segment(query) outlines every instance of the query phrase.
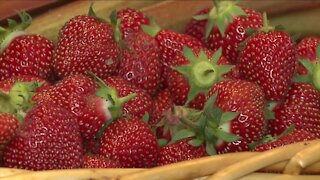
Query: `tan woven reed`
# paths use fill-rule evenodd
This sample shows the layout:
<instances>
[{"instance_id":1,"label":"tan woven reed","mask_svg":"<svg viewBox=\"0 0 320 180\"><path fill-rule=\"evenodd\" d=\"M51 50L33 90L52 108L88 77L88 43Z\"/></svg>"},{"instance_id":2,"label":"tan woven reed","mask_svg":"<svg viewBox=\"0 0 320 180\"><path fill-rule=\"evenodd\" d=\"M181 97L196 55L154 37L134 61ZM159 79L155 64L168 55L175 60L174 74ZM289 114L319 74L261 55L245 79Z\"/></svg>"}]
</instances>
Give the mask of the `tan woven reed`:
<instances>
[{"instance_id":1,"label":"tan woven reed","mask_svg":"<svg viewBox=\"0 0 320 180\"><path fill-rule=\"evenodd\" d=\"M230 180L238 179L245 180L265 179L294 180L313 180L320 179L320 140L315 140L293 144L279 148L264 152L249 152L231 153L202 158L149 169L85 169L63 170L37 171L39 172L5 168L0 168L0 179L8 179L12 180L19 179L35 180L68 179L108 179L131 180L153 180L186 179Z\"/></svg>"}]
</instances>

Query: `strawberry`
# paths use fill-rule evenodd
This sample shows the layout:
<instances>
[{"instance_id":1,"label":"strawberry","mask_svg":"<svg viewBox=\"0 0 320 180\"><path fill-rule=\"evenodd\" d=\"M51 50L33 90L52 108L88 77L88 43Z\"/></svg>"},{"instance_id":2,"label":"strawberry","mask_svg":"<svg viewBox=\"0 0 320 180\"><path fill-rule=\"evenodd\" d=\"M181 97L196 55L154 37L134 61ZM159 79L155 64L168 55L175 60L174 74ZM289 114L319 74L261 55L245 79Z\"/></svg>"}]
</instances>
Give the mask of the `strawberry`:
<instances>
[{"instance_id":1,"label":"strawberry","mask_svg":"<svg viewBox=\"0 0 320 180\"><path fill-rule=\"evenodd\" d=\"M305 83L293 83L290 87L288 92L281 103L276 106L273 110L275 114L275 120L269 121L270 125L270 133L273 135L278 135L286 129L289 125L294 125L297 130L305 130L309 131L314 134L317 138L320 138L320 133L318 129L320 125L320 92L310 85Z\"/></svg>"},{"instance_id":2,"label":"strawberry","mask_svg":"<svg viewBox=\"0 0 320 180\"><path fill-rule=\"evenodd\" d=\"M238 64L239 68L240 76L249 81L254 82L260 85L263 89L265 93L268 100L277 101L281 99L285 95L293 77L297 63L297 58L296 54L295 44L291 37L284 32L273 30L274 31L259 32L250 37L247 41L239 55L238 60ZM265 13L264 15L265 23L267 22ZM264 27L268 28L267 23Z\"/></svg>"},{"instance_id":3,"label":"strawberry","mask_svg":"<svg viewBox=\"0 0 320 180\"><path fill-rule=\"evenodd\" d=\"M119 71L118 75L122 77L132 83L145 90L150 94L155 94L159 88L162 71L162 66L159 58L160 54L159 47L155 39L142 31L138 31L140 32L127 34L124 41L128 48L124 48L122 52L122 59L121 63L119 67Z\"/></svg>"},{"instance_id":4,"label":"strawberry","mask_svg":"<svg viewBox=\"0 0 320 180\"><path fill-rule=\"evenodd\" d=\"M243 151L248 150L247 145L262 138L262 137L266 131L267 123L265 117L265 105L264 94L261 88L256 84L241 80L225 80L217 83L209 93L210 97L213 93L217 93L215 104L219 109L220 107L223 112L236 112L238 113L236 117L231 119L230 121L223 124L219 125L224 131L241 137L242 138L232 142L227 142L221 139L217 142L215 147L218 152L228 152Z\"/></svg>"},{"instance_id":5,"label":"strawberry","mask_svg":"<svg viewBox=\"0 0 320 180\"><path fill-rule=\"evenodd\" d=\"M297 46L297 51L299 60L300 59L305 59L313 62L317 62L318 60L317 56L316 51L317 46L320 45L320 39L316 37L309 37L302 39ZM304 75L302 74L307 74L307 69L301 64L300 63L297 69L298 74Z\"/></svg>"},{"instance_id":6,"label":"strawberry","mask_svg":"<svg viewBox=\"0 0 320 180\"><path fill-rule=\"evenodd\" d=\"M185 34L187 34L196 38L205 44L207 43L205 35L205 29L207 25L207 20L201 20L191 19L186 26L185 30ZM195 16L208 14L210 12L211 8L205 8L196 13Z\"/></svg>"},{"instance_id":7,"label":"strawberry","mask_svg":"<svg viewBox=\"0 0 320 180\"><path fill-rule=\"evenodd\" d=\"M84 74L90 71L102 78L106 77L115 72L119 64L119 60L120 48L114 37L114 31L112 25L103 21L99 18L96 17L91 6L90 8L89 15L81 15L74 17L67 22L60 31L59 34L57 47L54 55L53 64L59 77L65 77L71 74Z\"/></svg>"},{"instance_id":8,"label":"strawberry","mask_svg":"<svg viewBox=\"0 0 320 180\"><path fill-rule=\"evenodd\" d=\"M165 89L157 94L153 100L152 110L150 115L150 119L148 122L152 127L157 125L164 116L166 111L170 109L173 105L173 101L171 97L171 95L168 89Z\"/></svg>"},{"instance_id":9,"label":"strawberry","mask_svg":"<svg viewBox=\"0 0 320 180\"><path fill-rule=\"evenodd\" d=\"M318 60L316 52L316 47L320 45L320 38L314 37L308 37L303 39L302 39L297 46L297 51L299 60L300 59L305 59L313 62L317 62ZM307 74L307 69L301 64L299 64L297 69L297 73L303 75Z\"/></svg>"},{"instance_id":10,"label":"strawberry","mask_svg":"<svg viewBox=\"0 0 320 180\"><path fill-rule=\"evenodd\" d=\"M5 150L3 154L3 164L5 167L26 169L33 170L68 169L73 168L80 168L82 161L82 153L81 138L78 125L74 116L62 108L51 103L43 103L32 108L26 115L19 131L17 134Z\"/></svg>"},{"instance_id":11,"label":"strawberry","mask_svg":"<svg viewBox=\"0 0 320 180\"><path fill-rule=\"evenodd\" d=\"M198 109L202 109L206 99L205 95L206 94L202 92L207 92L213 84L222 79L221 76L230 70L232 66L227 65L221 66L217 65L221 59L221 51L218 51L213 57L213 52L205 48L203 49L194 48L192 50L185 47L184 54L177 54L176 56L168 65L174 68L167 70L167 80L168 88L170 92L174 102L177 105L183 105L189 102L188 106L194 108Z\"/></svg>"},{"instance_id":12,"label":"strawberry","mask_svg":"<svg viewBox=\"0 0 320 180\"><path fill-rule=\"evenodd\" d=\"M148 25L150 24L149 20L145 15L145 14L138 10L130 8L126 8L121 10L116 13L117 18L120 19L120 30L124 39L130 34L133 33L133 34L140 31L141 29L141 25Z\"/></svg>"},{"instance_id":13,"label":"strawberry","mask_svg":"<svg viewBox=\"0 0 320 180\"><path fill-rule=\"evenodd\" d=\"M160 166L179 162L204 157L208 155L206 152L205 148L203 145L196 147L189 144L190 139L185 139L180 141L173 144L168 145L160 149L159 159L157 165Z\"/></svg>"},{"instance_id":14,"label":"strawberry","mask_svg":"<svg viewBox=\"0 0 320 180\"><path fill-rule=\"evenodd\" d=\"M113 121L106 129L103 133L100 142L100 148L99 155L109 159L114 160L115 159L119 161L122 167L131 168L131 167L138 168L146 168L155 166L158 159L159 147L156 138L153 134L149 126L145 123L139 119L135 118L120 118L120 119Z\"/></svg>"},{"instance_id":15,"label":"strawberry","mask_svg":"<svg viewBox=\"0 0 320 180\"><path fill-rule=\"evenodd\" d=\"M34 82L43 83L39 88L35 89L35 92L40 92L45 90L49 88L50 86L50 84L46 81L45 80L35 76L27 75L22 75L18 76L13 76L2 81L0 81L0 90L6 93L7 93L11 90L15 83L20 82Z\"/></svg>"},{"instance_id":16,"label":"strawberry","mask_svg":"<svg viewBox=\"0 0 320 180\"><path fill-rule=\"evenodd\" d=\"M118 76L110 76L104 80L107 86L109 86L115 89L120 97L124 97L129 95L130 94L135 93L137 96L131 100L130 100L124 104L123 109L123 113L129 115L134 116L138 118L142 118L146 113L151 114L152 108L152 99L150 95L144 90L140 88L139 88L133 84L128 83L126 80Z\"/></svg>"},{"instance_id":17,"label":"strawberry","mask_svg":"<svg viewBox=\"0 0 320 180\"><path fill-rule=\"evenodd\" d=\"M18 129L19 125L18 119L12 115L7 113L0 113L0 151L0 158L1 160L1 155L3 150L7 144L11 141L11 139L15 136Z\"/></svg>"},{"instance_id":18,"label":"strawberry","mask_svg":"<svg viewBox=\"0 0 320 180\"><path fill-rule=\"evenodd\" d=\"M169 66L170 62L171 61L175 58L176 54L182 53L185 46L191 48L200 48L204 47L204 46L201 41L191 36L166 29L162 29L158 26L153 18L150 18L149 21L150 21L150 25L143 25L141 26L143 30L143 31L147 33L155 38L159 46L160 50L160 58L163 68L163 69L168 68L165 66ZM168 85L164 83L167 75L165 69L164 71L161 78L161 87L164 88Z\"/></svg>"},{"instance_id":19,"label":"strawberry","mask_svg":"<svg viewBox=\"0 0 320 180\"><path fill-rule=\"evenodd\" d=\"M121 168L121 166L119 162L115 160L110 160L100 156L94 155L85 155L83 158L83 163L82 168Z\"/></svg>"},{"instance_id":20,"label":"strawberry","mask_svg":"<svg viewBox=\"0 0 320 180\"><path fill-rule=\"evenodd\" d=\"M245 41L248 36L245 30L252 29L256 29L262 27L262 16L260 13L248 8L242 8L238 6L232 1L215 1L215 6L206 14L201 14L194 17L194 19L199 20L199 24L206 23L202 20L207 20L206 24L205 33L205 37L209 48L215 51L220 48L222 48L222 54L234 64L237 60L238 52L238 48L241 43Z\"/></svg>"},{"instance_id":21,"label":"strawberry","mask_svg":"<svg viewBox=\"0 0 320 180\"><path fill-rule=\"evenodd\" d=\"M271 137L273 136L266 136L266 138L264 138L264 142L254 147L253 151L255 151L260 152L269 150L287 145L304 141L313 140L317 139L317 137L312 133L305 130L294 130L290 132L285 132L277 136Z\"/></svg>"},{"instance_id":22,"label":"strawberry","mask_svg":"<svg viewBox=\"0 0 320 180\"><path fill-rule=\"evenodd\" d=\"M50 75L51 71L52 56L54 48L54 44L49 40L39 35L33 34L28 34L24 31L31 23L31 19L30 15L24 12L20 12L19 16L22 22L18 26L17 22L11 19L8 19L9 26L7 30L1 27L0 38L0 43L1 47L0 52L0 80L3 80L12 76L25 75L29 75L36 76L43 79L47 79Z\"/></svg>"}]
</instances>

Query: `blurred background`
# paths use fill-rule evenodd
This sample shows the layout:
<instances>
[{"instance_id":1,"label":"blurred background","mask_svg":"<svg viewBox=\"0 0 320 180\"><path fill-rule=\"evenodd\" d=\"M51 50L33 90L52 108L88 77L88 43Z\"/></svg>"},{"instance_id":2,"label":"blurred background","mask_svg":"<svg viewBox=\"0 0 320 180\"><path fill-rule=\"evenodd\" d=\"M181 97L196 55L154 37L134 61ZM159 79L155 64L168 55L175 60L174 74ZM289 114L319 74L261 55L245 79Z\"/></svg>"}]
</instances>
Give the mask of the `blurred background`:
<instances>
[{"instance_id":1,"label":"blurred background","mask_svg":"<svg viewBox=\"0 0 320 180\"><path fill-rule=\"evenodd\" d=\"M18 19L15 13L20 10L24 10L31 14L33 18L33 23L28 29L28 31L41 34L51 39L55 40L58 30L66 21L76 15L82 14L86 14L91 1L87 0L2 0L0 6L0 26L6 26L6 18ZM267 12L272 25L282 24L290 34L295 34L301 33L301 37L313 35L320 36L320 0L239 0L240 5L254 9L263 12ZM124 7L130 7L140 9L149 15L153 16L162 27L182 31L186 22L190 20L193 14L203 8L212 6L212 0L96 0L94 8L99 16L107 18L113 9L120 9Z\"/></svg>"}]
</instances>

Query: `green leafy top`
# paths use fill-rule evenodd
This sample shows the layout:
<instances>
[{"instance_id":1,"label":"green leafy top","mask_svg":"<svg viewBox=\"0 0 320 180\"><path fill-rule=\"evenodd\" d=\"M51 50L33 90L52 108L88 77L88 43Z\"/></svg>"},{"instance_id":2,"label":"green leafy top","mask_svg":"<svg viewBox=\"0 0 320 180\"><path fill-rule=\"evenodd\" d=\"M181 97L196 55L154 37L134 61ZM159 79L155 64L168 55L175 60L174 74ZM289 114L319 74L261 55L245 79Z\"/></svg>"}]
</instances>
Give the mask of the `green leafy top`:
<instances>
[{"instance_id":1,"label":"green leafy top","mask_svg":"<svg viewBox=\"0 0 320 180\"><path fill-rule=\"evenodd\" d=\"M222 49L218 49L212 57L213 58L209 59L205 52L202 49L197 57L196 57L191 49L185 46L183 50L183 54L190 63L189 64L175 67L172 67L173 69L178 71L186 77L189 83L190 87L188 94L188 98L186 104L193 100L201 91L207 94L211 87L216 83L224 79L221 76L230 71L234 67L231 65L216 65L222 53Z\"/></svg>"},{"instance_id":2,"label":"green leafy top","mask_svg":"<svg viewBox=\"0 0 320 180\"><path fill-rule=\"evenodd\" d=\"M11 41L14 38L24 33L23 31L30 25L32 21L32 17L27 13L22 11L22 12L17 13L21 21L20 25L19 23L12 19L8 19L8 27L6 28L0 26L0 52L2 52L7 46Z\"/></svg>"},{"instance_id":3,"label":"green leafy top","mask_svg":"<svg viewBox=\"0 0 320 180\"><path fill-rule=\"evenodd\" d=\"M237 135L231 133L224 129L224 126L236 118L240 114L237 112L224 112L215 105L215 102L218 95L214 94L207 101L203 110L201 111L195 111L197 110L190 111L186 108L182 106L176 106L175 109L176 114L180 114L180 120L187 128L182 129L178 131L172 135L172 141L169 143L174 143L180 140L187 138L192 138L188 143L194 146L199 146L205 143L207 153L210 155L216 154L216 151L214 147L217 143L219 139L226 142L233 142L238 140L242 138ZM182 110L185 113L181 113ZM189 118L192 117L192 120Z\"/></svg>"},{"instance_id":4,"label":"green leafy top","mask_svg":"<svg viewBox=\"0 0 320 180\"><path fill-rule=\"evenodd\" d=\"M149 19L150 25L141 25L142 30L151 36L154 37L158 34L159 31L160 33L161 29L159 25L158 25L153 17L149 17Z\"/></svg>"},{"instance_id":5,"label":"green leafy top","mask_svg":"<svg viewBox=\"0 0 320 180\"><path fill-rule=\"evenodd\" d=\"M0 91L0 112L8 113L16 116L21 122L25 115L35 104L36 103L32 102L32 97L35 95L34 90L41 86L44 83L36 82L16 82L7 94L6 92Z\"/></svg>"},{"instance_id":6,"label":"green leafy top","mask_svg":"<svg viewBox=\"0 0 320 180\"><path fill-rule=\"evenodd\" d=\"M297 75L294 80L297 82L303 82L311 84L313 87L319 91L320 91L320 45L318 45L316 49L316 53L318 61L319 62L312 62L308 60L302 59L304 60L300 60L301 64L308 70L308 74L306 75Z\"/></svg>"},{"instance_id":7,"label":"green leafy top","mask_svg":"<svg viewBox=\"0 0 320 180\"><path fill-rule=\"evenodd\" d=\"M197 20L203 20L207 19L208 23L206 28L205 37L209 37L209 35L214 26L217 26L222 36L225 36L225 31L229 23L233 21L235 17L240 16L246 16L247 14L243 11L241 7L237 6L235 2L233 1L220 1L214 0L214 6L208 14L194 16L193 18Z\"/></svg>"}]
</instances>

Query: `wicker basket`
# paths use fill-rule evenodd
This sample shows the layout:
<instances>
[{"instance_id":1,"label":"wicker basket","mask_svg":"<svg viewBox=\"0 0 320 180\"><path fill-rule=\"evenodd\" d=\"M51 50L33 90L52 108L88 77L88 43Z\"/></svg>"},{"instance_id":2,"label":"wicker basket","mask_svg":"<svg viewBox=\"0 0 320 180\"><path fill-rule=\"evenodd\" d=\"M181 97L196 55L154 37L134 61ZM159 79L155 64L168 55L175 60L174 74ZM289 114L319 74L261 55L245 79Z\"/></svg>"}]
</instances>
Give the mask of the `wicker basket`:
<instances>
[{"instance_id":1,"label":"wicker basket","mask_svg":"<svg viewBox=\"0 0 320 180\"><path fill-rule=\"evenodd\" d=\"M244 179L248 180L265 179L282 179L298 180L320 179L320 158L317 154L320 150L320 140L312 141L294 144L261 153L257 152L250 152L232 153L207 157L149 169L82 169L41 171L37 172L24 170L4 168L0 168L0 178L5 179L86 179L120 179L124 180L135 179L151 180L160 179L214 179L218 180L227 179ZM304 36L316 35L320 37L320 16L320 1L312 0L270 0L266 1L250 0L240 0L244 6L267 12L271 18L271 23L277 24L282 23L288 32L293 34L300 33ZM184 26L194 13L205 7L211 6L211 0L194 0L184 1L180 0L164 1L151 0L125 1L117 0L119 1L96 1L95 6L97 14L105 17L114 9L119 9L125 7L130 7L141 9L149 15L154 16L160 26L172 29L179 31L183 31ZM90 1L74 1L63 6L53 9L34 18L33 24L27 31L41 34L51 39L56 40L58 31L65 22L75 15L82 14L87 11Z\"/></svg>"}]
</instances>

